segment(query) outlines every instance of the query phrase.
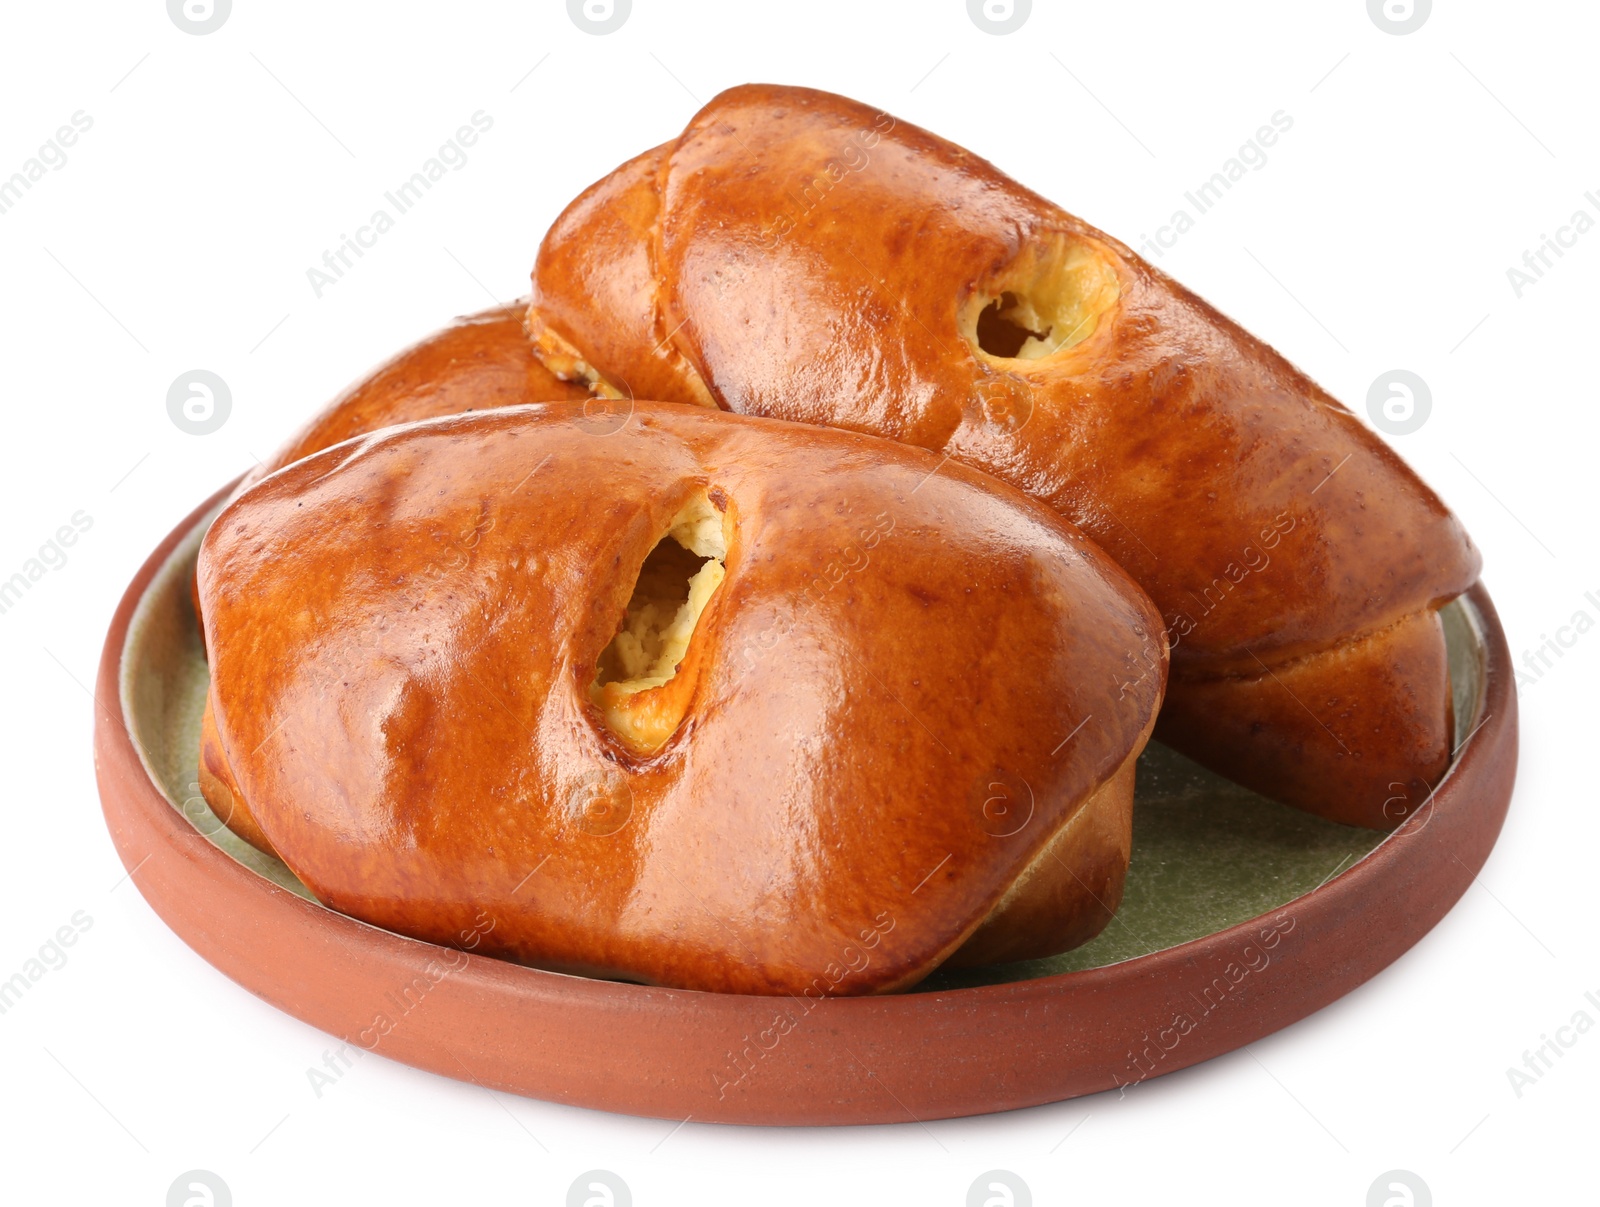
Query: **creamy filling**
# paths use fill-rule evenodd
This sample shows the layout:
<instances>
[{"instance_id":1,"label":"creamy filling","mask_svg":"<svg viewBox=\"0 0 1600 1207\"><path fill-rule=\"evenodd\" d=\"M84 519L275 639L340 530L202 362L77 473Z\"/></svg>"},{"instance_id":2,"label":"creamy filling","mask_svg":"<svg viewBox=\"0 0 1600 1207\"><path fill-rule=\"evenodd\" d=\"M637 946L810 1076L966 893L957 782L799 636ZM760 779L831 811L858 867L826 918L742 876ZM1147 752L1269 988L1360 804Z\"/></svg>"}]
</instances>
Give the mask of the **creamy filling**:
<instances>
[{"instance_id":1,"label":"creamy filling","mask_svg":"<svg viewBox=\"0 0 1600 1207\"><path fill-rule=\"evenodd\" d=\"M680 723L688 701L687 685L675 683L705 609L726 575L727 542L724 516L702 491L685 504L644 562L617 633L599 659L590 695L611 729L635 750L649 751L659 747Z\"/></svg>"},{"instance_id":2,"label":"creamy filling","mask_svg":"<svg viewBox=\"0 0 1600 1207\"><path fill-rule=\"evenodd\" d=\"M1114 306L1121 292L1114 269L1098 248L1085 241L1057 233L1028 246L1013 262L980 288L964 310L961 321L964 336L983 354L998 359L1037 360L1073 347L1093 334L1102 315Z\"/></svg>"}]
</instances>

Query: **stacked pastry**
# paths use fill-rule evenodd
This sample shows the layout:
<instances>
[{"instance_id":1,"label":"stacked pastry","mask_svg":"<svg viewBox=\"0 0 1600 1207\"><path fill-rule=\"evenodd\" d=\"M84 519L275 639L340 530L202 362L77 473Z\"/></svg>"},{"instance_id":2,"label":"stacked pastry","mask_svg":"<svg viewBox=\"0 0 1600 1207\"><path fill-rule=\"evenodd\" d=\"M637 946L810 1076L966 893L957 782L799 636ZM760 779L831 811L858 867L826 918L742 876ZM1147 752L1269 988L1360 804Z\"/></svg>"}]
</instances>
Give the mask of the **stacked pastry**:
<instances>
[{"instance_id":1,"label":"stacked pastry","mask_svg":"<svg viewBox=\"0 0 1600 1207\"><path fill-rule=\"evenodd\" d=\"M675 141L633 159L576 198L543 241L528 303L457 322L352 389L242 486L205 539L196 584L212 673L202 752L205 795L238 834L280 856L325 904L402 933L568 971L692 988L759 993L872 994L910 987L938 966L1034 958L1066 950L1098 934L1117 907L1129 861L1134 763L1150 733L1262 793L1337 821L1382 828L1399 823L1448 769L1453 725L1440 608L1477 578L1478 554L1439 499L1340 405L1272 351L1125 248L952 144L846 99L809 90L750 85L718 96Z\"/></svg>"}]
</instances>

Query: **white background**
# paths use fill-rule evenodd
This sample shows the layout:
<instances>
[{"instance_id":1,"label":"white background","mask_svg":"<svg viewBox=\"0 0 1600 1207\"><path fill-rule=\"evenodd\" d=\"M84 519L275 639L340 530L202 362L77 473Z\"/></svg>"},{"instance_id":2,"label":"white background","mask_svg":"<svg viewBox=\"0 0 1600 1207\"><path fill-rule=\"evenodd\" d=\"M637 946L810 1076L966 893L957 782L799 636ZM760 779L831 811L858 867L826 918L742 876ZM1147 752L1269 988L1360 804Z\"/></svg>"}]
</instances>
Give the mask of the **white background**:
<instances>
[{"instance_id":1,"label":"white background","mask_svg":"<svg viewBox=\"0 0 1600 1207\"><path fill-rule=\"evenodd\" d=\"M1477 887L1401 962L1330 1009L1242 1051L1138 1089L990 1118L862 1129L758 1130L617 1117L500 1096L369 1056L318 1100L306 1078L330 1039L235 987L164 928L123 875L101 820L91 767L89 682L121 589L173 523L378 360L452 316L521 294L543 229L577 191L633 153L670 137L719 89L749 80L807 84L850 94L959 141L1106 230L1137 245L1279 109L1294 128L1159 264L1283 351L1359 412L1377 374L1406 367L1430 383L1434 410L1420 432L1390 439L1462 516L1484 552L1486 574L1518 657L1583 609L1600 621L1593 507L1600 230L1588 234L1518 299L1506 271L1600 190L1593 60L1600 14L1593 4L1442 1L1416 34L1382 33L1359 1L1118 4L1041 1L1017 34L982 33L958 0L674 4L637 0L623 29L603 38L579 30L556 0L435 4L236 0L228 23L207 37L181 33L158 0L7 4L0 34L0 179L18 169L79 109L94 126L0 221L0 323L5 381L0 578L8 577L80 509L94 526L0 623L0 722L7 774L0 889L0 978L11 975L77 910L94 919L67 962L0 1019L6 1200L160 1205L181 1170L216 1170L241 1204L396 1202L561 1203L575 1174L599 1166L625 1177L637 1203L962 1203L976 1174L1000 1166L1026 1178L1037 1202L1361 1204L1383 1170L1415 1170L1441 1204L1592 1200L1600 1027L1518 1098L1505 1073L1600 991L1596 952L1594 695L1600 636L1587 634L1523 694L1522 768L1507 827ZM335 286L316 298L305 273L480 108L495 122L470 155ZM213 436L185 435L166 416L167 385L192 367L218 372L233 388L233 415Z\"/></svg>"}]
</instances>

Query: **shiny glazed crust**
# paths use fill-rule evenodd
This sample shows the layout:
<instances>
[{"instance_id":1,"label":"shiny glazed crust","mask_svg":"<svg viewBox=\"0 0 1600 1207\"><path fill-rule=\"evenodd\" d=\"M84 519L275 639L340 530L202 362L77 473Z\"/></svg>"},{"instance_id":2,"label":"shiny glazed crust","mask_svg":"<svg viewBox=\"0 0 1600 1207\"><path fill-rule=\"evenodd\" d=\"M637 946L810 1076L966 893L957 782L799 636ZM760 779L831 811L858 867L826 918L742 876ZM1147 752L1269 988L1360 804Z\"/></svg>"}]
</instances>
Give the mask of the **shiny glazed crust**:
<instances>
[{"instance_id":1,"label":"shiny glazed crust","mask_svg":"<svg viewBox=\"0 0 1600 1207\"><path fill-rule=\"evenodd\" d=\"M217 519L201 548L199 578L212 671L213 790L228 780L266 841L325 904L396 932L569 971L699 989L831 996L892 991L915 983L970 940L977 960L1048 954L1092 936L1115 908L1127 864L1132 763L1152 727L1166 668L1158 615L1122 571L1068 523L1000 482L934 456L867 436L639 403L622 425L597 425L579 404L503 409L386 430L299 461L243 493ZM726 575L701 616L679 672L693 681L678 728L656 753L641 757L610 732L587 692L645 559L696 491L716 503L727 536Z\"/></svg>"},{"instance_id":2,"label":"shiny glazed crust","mask_svg":"<svg viewBox=\"0 0 1600 1207\"><path fill-rule=\"evenodd\" d=\"M234 498L274 471L339 442L388 426L458 413L539 402L581 400L591 396L587 387L560 379L533 355L524 323L527 305L525 299L459 318L404 350L340 394L271 457L248 472L233 493ZM197 590L193 598L198 616L200 605Z\"/></svg>"},{"instance_id":3,"label":"shiny glazed crust","mask_svg":"<svg viewBox=\"0 0 1600 1207\"><path fill-rule=\"evenodd\" d=\"M526 301L522 300L458 318L397 355L346 390L241 483L238 493L274 471L339 442L389 426L466 412L532 403L583 400L591 394L584 386L557 378L532 352L525 328Z\"/></svg>"},{"instance_id":4,"label":"shiny glazed crust","mask_svg":"<svg viewBox=\"0 0 1600 1207\"><path fill-rule=\"evenodd\" d=\"M1104 546L1158 603L1172 643L1172 676L1162 734L1186 752L1268 794L1343 822L1388 827L1389 783L1434 783L1450 762L1451 716L1436 679L1445 654L1434 611L1476 580L1480 558L1458 522L1427 487L1347 410L1276 353L1124 247L955 145L848 99L806 89L751 84L717 96L676 141L639 156L580 196L550 230L534 270L528 330L555 372L566 369L550 348L576 349L601 387L646 380L660 398L863 431L941 452L1000 477L1052 506ZM1062 344L1037 356L986 351L977 333L985 306L1009 292L1036 300Z\"/></svg>"}]
</instances>

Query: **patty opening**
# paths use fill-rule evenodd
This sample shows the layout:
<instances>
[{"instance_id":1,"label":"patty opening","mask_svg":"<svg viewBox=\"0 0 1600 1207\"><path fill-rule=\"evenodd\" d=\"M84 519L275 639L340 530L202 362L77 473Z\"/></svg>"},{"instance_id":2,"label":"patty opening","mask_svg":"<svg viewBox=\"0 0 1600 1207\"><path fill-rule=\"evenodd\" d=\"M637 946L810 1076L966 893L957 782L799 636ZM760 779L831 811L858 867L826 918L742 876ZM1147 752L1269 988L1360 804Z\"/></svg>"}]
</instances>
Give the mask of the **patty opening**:
<instances>
[{"instance_id":1,"label":"patty opening","mask_svg":"<svg viewBox=\"0 0 1600 1207\"><path fill-rule=\"evenodd\" d=\"M600 657L589 695L614 733L635 751L647 753L659 748L683 720L692 683L679 682L679 669L687 658L700 618L724 577L727 542L723 513L703 490L688 501L644 561L617 632Z\"/></svg>"},{"instance_id":2,"label":"patty opening","mask_svg":"<svg viewBox=\"0 0 1600 1207\"><path fill-rule=\"evenodd\" d=\"M1020 255L976 291L961 315L962 332L976 349L992 359L1038 360L1077 345L1094 333L1101 316L1113 307L1121 293L1113 266L1096 246L1064 234L1054 234L1029 245Z\"/></svg>"}]
</instances>

